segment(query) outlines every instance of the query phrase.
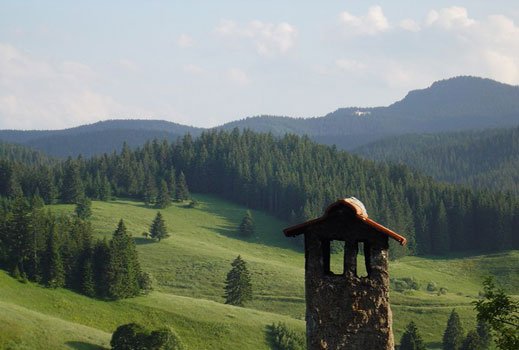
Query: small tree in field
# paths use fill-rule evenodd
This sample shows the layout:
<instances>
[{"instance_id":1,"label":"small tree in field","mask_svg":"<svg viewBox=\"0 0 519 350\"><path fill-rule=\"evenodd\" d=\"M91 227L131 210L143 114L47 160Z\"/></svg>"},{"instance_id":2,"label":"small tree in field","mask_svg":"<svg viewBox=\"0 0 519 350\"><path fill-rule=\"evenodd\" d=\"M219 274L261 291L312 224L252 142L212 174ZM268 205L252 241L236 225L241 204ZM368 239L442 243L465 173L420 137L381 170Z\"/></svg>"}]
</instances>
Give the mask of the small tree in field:
<instances>
[{"instance_id":1,"label":"small tree in field","mask_svg":"<svg viewBox=\"0 0 519 350\"><path fill-rule=\"evenodd\" d=\"M462 344L464 338L463 331L461 323L459 316L455 310L453 309L449 318L447 324L443 337L443 350L459 350Z\"/></svg>"},{"instance_id":2,"label":"small tree in field","mask_svg":"<svg viewBox=\"0 0 519 350\"><path fill-rule=\"evenodd\" d=\"M165 222L160 212L158 212L150 228L150 235L153 239L157 239L160 243L161 240L170 236L167 232L167 228L166 227Z\"/></svg>"},{"instance_id":3,"label":"small tree in field","mask_svg":"<svg viewBox=\"0 0 519 350\"><path fill-rule=\"evenodd\" d=\"M470 330L467 334L466 338L464 339L461 347L460 350L483 350L482 343L482 341L478 334L475 330Z\"/></svg>"},{"instance_id":4,"label":"small tree in field","mask_svg":"<svg viewBox=\"0 0 519 350\"><path fill-rule=\"evenodd\" d=\"M245 262L239 255L231 264L232 268L227 275L224 288L225 292L224 296L226 305L227 304L238 306L243 306L245 302L252 300L252 287L250 279L250 275Z\"/></svg>"},{"instance_id":5,"label":"small tree in field","mask_svg":"<svg viewBox=\"0 0 519 350\"><path fill-rule=\"evenodd\" d=\"M239 228L239 232L240 236L245 237L251 237L254 235L255 231L255 226L253 218L251 212L247 210L245 215L240 224Z\"/></svg>"},{"instance_id":6,"label":"small tree in field","mask_svg":"<svg viewBox=\"0 0 519 350\"><path fill-rule=\"evenodd\" d=\"M405 331L401 339L401 344L399 350L426 350L425 344L422 339L414 322L412 320L406 327Z\"/></svg>"}]
</instances>

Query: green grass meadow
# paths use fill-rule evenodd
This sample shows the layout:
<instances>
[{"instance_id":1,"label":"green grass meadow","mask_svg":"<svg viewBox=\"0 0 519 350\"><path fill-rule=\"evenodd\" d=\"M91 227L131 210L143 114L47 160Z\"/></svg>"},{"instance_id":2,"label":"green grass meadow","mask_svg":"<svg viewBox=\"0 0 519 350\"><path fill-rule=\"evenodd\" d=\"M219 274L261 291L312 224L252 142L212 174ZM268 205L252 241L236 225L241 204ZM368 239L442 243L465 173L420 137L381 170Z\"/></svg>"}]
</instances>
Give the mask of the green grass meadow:
<instances>
[{"instance_id":1,"label":"green grass meadow","mask_svg":"<svg viewBox=\"0 0 519 350\"><path fill-rule=\"evenodd\" d=\"M92 223L97 236L110 238L121 217L136 241L142 268L153 276L154 290L150 295L112 302L91 299L64 289L52 290L32 283L22 284L0 271L0 349L97 349L108 348L111 334L119 324L137 322L150 327L172 326L189 349L269 349L268 326L274 322L283 321L295 330L304 331L304 253L281 233L289 224L258 211L252 210L257 229L257 236L246 239L238 237L237 228L247 208L209 195L194 195L200 204L197 208L187 208L184 203L176 203L161 211L172 237L157 243L143 237L141 232L148 231L157 210L133 200L120 200L109 202L93 202ZM511 294L519 294L519 250L495 254L436 257L407 257L390 264L392 278L413 278L421 284L419 290L392 291L391 298L396 342L399 342L404 327L411 319L416 322L429 349L439 349L448 316L453 308L457 310L467 330L475 326L475 315L471 302L477 299L483 275L495 274L497 283ZM225 277L232 261L239 254L248 264L252 276L254 300L242 308L223 304L223 289ZM425 291L429 281L446 289L446 294ZM72 213L73 205L54 205L51 210Z\"/></svg>"}]
</instances>

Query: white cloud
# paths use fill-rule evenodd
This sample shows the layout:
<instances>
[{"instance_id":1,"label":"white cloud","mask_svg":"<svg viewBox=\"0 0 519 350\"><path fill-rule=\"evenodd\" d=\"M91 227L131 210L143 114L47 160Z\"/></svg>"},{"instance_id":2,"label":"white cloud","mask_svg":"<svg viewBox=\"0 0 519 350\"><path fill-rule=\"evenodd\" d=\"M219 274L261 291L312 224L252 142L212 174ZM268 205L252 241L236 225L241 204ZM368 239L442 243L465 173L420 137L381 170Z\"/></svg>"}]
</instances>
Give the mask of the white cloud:
<instances>
[{"instance_id":1,"label":"white cloud","mask_svg":"<svg viewBox=\"0 0 519 350\"><path fill-rule=\"evenodd\" d=\"M228 78L232 83L237 85L242 86L248 85L251 81L251 80L245 71L241 69L233 67L233 68L228 69L227 74Z\"/></svg>"},{"instance_id":2,"label":"white cloud","mask_svg":"<svg viewBox=\"0 0 519 350\"><path fill-rule=\"evenodd\" d=\"M177 46L182 49L184 49L191 48L195 46L195 42L194 38L186 34L181 34L177 39Z\"/></svg>"},{"instance_id":3,"label":"white cloud","mask_svg":"<svg viewBox=\"0 0 519 350\"><path fill-rule=\"evenodd\" d=\"M451 48L453 57L457 59L457 68L460 73L465 74L484 75L511 84L519 84L519 27L510 19L503 15L491 15L485 19L477 20L469 17L467 9L460 7L451 7L428 12L425 23L438 41Z\"/></svg>"},{"instance_id":4,"label":"white cloud","mask_svg":"<svg viewBox=\"0 0 519 350\"><path fill-rule=\"evenodd\" d=\"M336 60L335 61L335 65L339 68L346 71L360 71L365 69L366 65L362 62L356 60L348 59L338 59Z\"/></svg>"},{"instance_id":5,"label":"white cloud","mask_svg":"<svg viewBox=\"0 0 519 350\"><path fill-rule=\"evenodd\" d=\"M511 18L504 15L492 15L485 18L472 18L466 8L453 6L429 11L421 23L409 18L394 22L385 18L380 7L372 7L365 16L357 17L346 12L341 14L341 29L348 39L348 49L343 51L334 62L335 66L343 71L354 72L375 79L373 72L388 83L393 80L402 86L408 85L415 77L420 81L425 77L436 79L465 74L489 77L510 84L519 84L519 26ZM396 28L417 33L411 37L402 35L402 31ZM382 45L375 35L384 32L384 45ZM341 58L352 53L356 55L356 60ZM358 42L362 48L352 52L350 47L355 47ZM415 63L413 73L408 72L411 63ZM379 67L386 67L382 71ZM393 62L390 66L387 62Z\"/></svg>"},{"instance_id":6,"label":"white cloud","mask_svg":"<svg viewBox=\"0 0 519 350\"><path fill-rule=\"evenodd\" d=\"M401 29L408 30L406 31L416 32L420 31L421 28L419 24L415 21L411 19L405 19L401 21L400 21L398 25Z\"/></svg>"},{"instance_id":7,"label":"white cloud","mask_svg":"<svg viewBox=\"0 0 519 350\"><path fill-rule=\"evenodd\" d=\"M103 82L102 76L90 67L81 63L69 61L53 63L35 59L8 44L0 44L0 128L23 128L23 129L68 127L119 116L129 116L136 112L140 114L149 114L144 110L129 108L120 104L112 97L96 90L93 86Z\"/></svg>"},{"instance_id":8,"label":"white cloud","mask_svg":"<svg viewBox=\"0 0 519 350\"><path fill-rule=\"evenodd\" d=\"M188 73L200 74L205 72L205 70L204 68L194 64L188 64L183 67L183 70Z\"/></svg>"},{"instance_id":9,"label":"white cloud","mask_svg":"<svg viewBox=\"0 0 519 350\"><path fill-rule=\"evenodd\" d=\"M123 59L119 59L117 62L121 67L129 71L136 71L139 69L138 65L134 62L128 59L122 58Z\"/></svg>"},{"instance_id":10,"label":"white cloud","mask_svg":"<svg viewBox=\"0 0 519 350\"><path fill-rule=\"evenodd\" d=\"M392 26L389 23L383 12L382 8L379 6L371 6L368 10L367 14L363 16L355 16L348 12L342 12L339 16L339 21L343 34L350 36L365 35L372 36L390 30Z\"/></svg>"},{"instance_id":11,"label":"white cloud","mask_svg":"<svg viewBox=\"0 0 519 350\"><path fill-rule=\"evenodd\" d=\"M257 53L264 56L271 57L288 52L294 46L298 36L298 31L296 27L284 22L276 24L271 23L267 23L257 20L252 21L245 25L240 25L233 21L229 20L221 20L219 24L215 29L215 33L221 38L234 41L248 41L253 45Z\"/></svg>"},{"instance_id":12,"label":"white cloud","mask_svg":"<svg viewBox=\"0 0 519 350\"><path fill-rule=\"evenodd\" d=\"M450 29L467 27L472 25L476 22L474 20L469 18L467 9L462 7L452 6L454 7L444 8L438 11L432 10L428 13L425 20L425 24L428 26L437 26L444 29L450 30Z\"/></svg>"}]
</instances>

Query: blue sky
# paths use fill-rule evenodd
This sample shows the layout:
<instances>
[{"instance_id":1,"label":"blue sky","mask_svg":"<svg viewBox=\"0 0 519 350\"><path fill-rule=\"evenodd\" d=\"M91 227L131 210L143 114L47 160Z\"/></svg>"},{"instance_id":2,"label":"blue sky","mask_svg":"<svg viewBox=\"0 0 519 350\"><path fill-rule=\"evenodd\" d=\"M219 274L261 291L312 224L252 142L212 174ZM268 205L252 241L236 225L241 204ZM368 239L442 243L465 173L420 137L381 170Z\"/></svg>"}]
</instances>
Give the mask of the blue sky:
<instances>
[{"instance_id":1,"label":"blue sky","mask_svg":"<svg viewBox=\"0 0 519 350\"><path fill-rule=\"evenodd\" d=\"M433 81L459 75L473 75L487 77L511 84L519 85L519 1L380 1L372 3L360 1L147 1L0 1L0 128L31 129L65 128L106 119L129 118L163 119L190 125L209 127L249 116L265 114L299 117L321 116L340 107L387 105L404 97L407 91L429 86Z\"/></svg>"}]
</instances>

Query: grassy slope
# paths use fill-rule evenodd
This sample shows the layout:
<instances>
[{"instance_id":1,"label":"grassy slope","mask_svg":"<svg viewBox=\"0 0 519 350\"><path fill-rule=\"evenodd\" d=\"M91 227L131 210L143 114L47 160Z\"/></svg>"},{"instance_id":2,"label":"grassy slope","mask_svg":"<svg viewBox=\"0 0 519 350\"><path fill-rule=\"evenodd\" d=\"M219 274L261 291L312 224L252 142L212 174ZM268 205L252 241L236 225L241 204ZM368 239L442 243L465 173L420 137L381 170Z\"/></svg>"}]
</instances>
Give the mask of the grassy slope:
<instances>
[{"instance_id":1,"label":"grassy slope","mask_svg":"<svg viewBox=\"0 0 519 350\"><path fill-rule=\"evenodd\" d=\"M174 327L191 348L204 349L256 349L269 348L265 336L266 325L278 320L284 320L297 329L304 329L304 255L292 247L280 230L288 224L253 210L258 230L258 236L246 240L236 237L236 228L245 212L245 208L210 196L196 195L201 204L199 208L189 210L178 204L161 211L173 236L157 244L143 238L139 235L148 229L156 213L154 209L144 207L140 202L125 200L110 203L94 202L92 222L99 235L110 237L119 219L123 218L130 232L135 235L143 268L152 274L156 291L149 296L109 303L86 298L65 290L52 291L36 286L30 287L31 293L26 292L26 287L1 275L0 286L3 303L0 307L9 311L0 316L1 322L15 322L16 307L22 306L44 316L56 317L66 321L93 327L84 329L80 327L73 333L77 343L99 330L110 332L121 323L135 321L156 326L166 323ZM392 307L394 315L395 336L398 341L404 327L411 319L416 321L425 339L431 348L437 348L451 309L456 308L467 328L474 326L474 314L470 302L476 298L480 288L481 274L493 273L513 293L519 293L519 251L485 256L453 257L446 259L408 257L391 264L391 277L414 277L422 283L422 290L409 293L392 292ZM221 304L224 279L232 260L239 254L246 260L252 273L255 300L244 309ZM439 296L425 291L425 286L430 280L449 290L448 294ZM99 332L92 343L106 346L107 333ZM59 205L54 210L71 211L71 206ZM69 323L56 323L57 331L64 330ZM17 321L30 329L29 322ZM3 293L8 284L11 292Z\"/></svg>"}]
</instances>

